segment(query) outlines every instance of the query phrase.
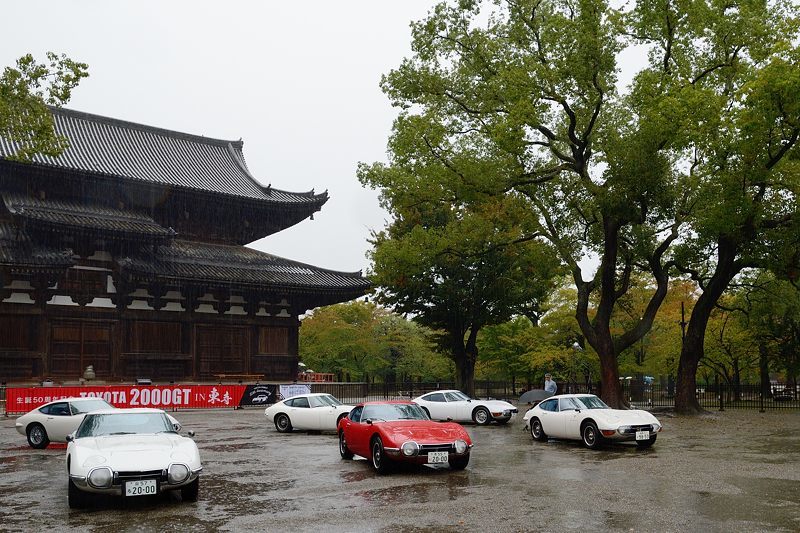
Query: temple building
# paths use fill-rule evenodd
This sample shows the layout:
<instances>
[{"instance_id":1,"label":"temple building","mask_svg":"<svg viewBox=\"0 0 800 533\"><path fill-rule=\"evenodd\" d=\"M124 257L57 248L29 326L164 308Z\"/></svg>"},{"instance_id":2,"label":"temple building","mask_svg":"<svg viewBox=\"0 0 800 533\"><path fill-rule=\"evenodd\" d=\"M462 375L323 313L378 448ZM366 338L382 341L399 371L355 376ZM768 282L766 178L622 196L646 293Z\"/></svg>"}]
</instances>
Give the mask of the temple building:
<instances>
[{"instance_id":1,"label":"temple building","mask_svg":"<svg viewBox=\"0 0 800 533\"><path fill-rule=\"evenodd\" d=\"M299 316L309 309L358 298L370 287L360 273L336 272L253 250L244 245L310 218L329 199L327 194L289 192L261 184L251 175L243 157L242 142L212 139L69 110L52 108L56 131L70 142L61 157L37 156L28 164L9 159L17 147L0 137L0 381L78 380L91 365L97 379L113 382L147 377L155 381L216 380L223 376L262 376L266 380L293 380L297 374Z\"/></svg>"}]
</instances>

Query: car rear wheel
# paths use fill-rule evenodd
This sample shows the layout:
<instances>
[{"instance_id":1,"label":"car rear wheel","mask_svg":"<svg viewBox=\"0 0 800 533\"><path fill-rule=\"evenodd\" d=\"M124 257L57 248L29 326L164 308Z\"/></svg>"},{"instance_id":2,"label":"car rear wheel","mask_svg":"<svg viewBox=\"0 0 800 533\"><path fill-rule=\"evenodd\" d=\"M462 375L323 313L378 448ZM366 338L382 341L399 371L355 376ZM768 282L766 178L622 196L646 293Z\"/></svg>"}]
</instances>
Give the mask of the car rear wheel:
<instances>
[{"instance_id":1,"label":"car rear wheel","mask_svg":"<svg viewBox=\"0 0 800 533\"><path fill-rule=\"evenodd\" d=\"M33 423L27 429L27 441L32 448L39 449L43 449L47 447L50 442L45 429L40 423Z\"/></svg>"},{"instance_id":2,"label":"car rear wheel","mask_svg":"<svg viewBox=\"0 0 800 533\"><path fill-rule=\"evenodd\" d=\"M583 442L587 448L596 449L600 447L602 443L602 438L596 424L592 421L588 421L583 427L581 433Z\"/></svg>"},{"instance_id":3,"label":"car rear wheel","mask_svg":"<svg viewBox=\"0 0 800 533\"><path fill-rule=\"evenodd\" d=\"M371 459L373 467L378 474L387 474L391 469L391 460L386 457L384 448L380 437L375 437L372 442L371 451Z\"/></svg>"},{"instance_id":4,"label":"car rear wheel","mask_svg":"<svg viewBox=\"0 0 800 533\"><path fill-rule=\"evenodd\" d=\"M530 422L530 432L533 439L539 441L547 441L547 436L543 430L541 422L538 418L533 418Z\"/></svg>"},{"instance_id":5,"label":"car rear wheel","mask_svg":"<svg viewBox=\"0 0 800 533\"><path fill-rule=\"evenodd\" d=\"M491 416L488 410L484 407L478 407L473 413L473 419L476 424L481 425L488 425L491 421Z\"/></svg>"},{"instance_id":6,"label":"car rear wheel","mask_svg":"<svg viewBox=\"0 0 800 533\"><path fill-rule=\"evenodd\" d=\"M449 460L449 464L452 470L461 470L465 469L469 462L470 456L466 455L467 456L454 457Z\"/></svg>"},{"instance_id":7,"label":"car rear wheel","mask_svg":"<svg viewBox=\"0 0 800 533\"><path fill-rule=\"evenodd\" d=\"M638 441L636 441L637 446L640 448L648 448L652 446L656 441L657 437L657 435L652 435L648 440Z\"/></svg>"},{"instance_id":8,"label":"car rear wheel","mask_svg":"<svg viewBox=\"0 0 800 533\"><path fill-rule=\"evenodd\" d=\"M199 490L199 477L190 484L185 487L181 488L181 497L184 502L195 502L198 500Z\"/></svg>"},{"instance_id":9,"label":"car rear wheel","mask_svg":"<svg viewBox=\"0 0 800 533\"><path fill-rule=\"evenodd\" d=\"M68 503L70 508L76 509L83 508L86 504L86 497L84 493L74 484L72 480L68 478Z\"/></svg>"},{"instance_id":10,"label":"car rear wheel","mask_svg":"<svg viewBox=\"0 0 800 533\"><path fill-rule=\"evenodd\" d=\"M281 413L275 417L275 426L277 431L283 433L292 431L292 424L287 414Z\"/></svg>"},{"instance_id":11,"label":"car rear wheel","mask_svg":"<svg viewBox=\"0 0 800 533\"><path fill-rule=\"evenodd\" d=\"M343 459L352 459L354 455L348 448L346 443L346 439L343 431L339 431L339 448L340 454Z\"/></svg>"}]
</instances>

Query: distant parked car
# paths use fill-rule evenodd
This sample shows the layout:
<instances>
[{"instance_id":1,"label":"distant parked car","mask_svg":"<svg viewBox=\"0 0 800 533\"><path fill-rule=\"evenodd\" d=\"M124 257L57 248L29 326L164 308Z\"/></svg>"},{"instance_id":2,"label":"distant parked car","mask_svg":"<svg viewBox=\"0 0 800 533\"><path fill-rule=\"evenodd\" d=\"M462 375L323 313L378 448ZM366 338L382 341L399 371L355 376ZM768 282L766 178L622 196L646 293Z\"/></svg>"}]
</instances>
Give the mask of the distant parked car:
<instances>
[{"instance_id":1,"label":"distant parked car","mask_svg":"<svg viewBox=\"0 0 800 533\"><path fill-rule=\"evenodd\" d=\"M451 420L459 422L474 422L479 425L484 425L494 421L504 425L519 411L516 407L507 402L499 400L480 400L471 398L459 390L439 390L422 395L411 400L416 404L420 405L433 420Z\"/></svg>"},{"instance_id":2,"label":"distant parked car","mask_svg":"<svg viewBox=\"0 0 800 533\"><path fill-rule=\"evenodd\" d=\"M265 409L264 413L267 419L274 424L277 432L290 432L294 429L303 430L327 430L332 431L336 430L338 421L349 413L353 406L343 404L332 395L323 393L312 393L295 396L276 403Z\"/></svg>"},{"instance_id":3,"label":"distant parked car","mask_svg":"<svg viewBox=\"0 0 800 533\"><path fill-rule=\"evenodd\" d=\"M53 401L45 404L19 417L15 424L17 430L20 434L25 435L30 446L39 449L46 448L51 441L58 442L66 442L66 436L75 431L89 411L114 408L102 398L86 397L84 398L70 398Z\"/></svg>"},{"instance_id":4,"label":"distant parked car","mask_svg":"<svg viewBox=\"0 0 800 533\"><path fill-rule=\"evenodd\" d=\"M88 413L76 431L68 437L66 460L68 476L68 501L70 507L82 507L89 502L88 493L117 495L126 498L151 495L170 490L180 491L184 501L197 501L199 489L199 475L202 469L199 453L195 442L190 438L179 435L167 414L159 409L138 408L134 409L110 409Z\"/></svg>"},{"instance_id":5,"label":"distant parked car","mask_svg":"<svg viewBox=\"0 0 800 533\"><path fill-rule=\"evenodd\" d=\"M418 464L448 464L452 469L463 470L469 463L472 441L463 426L453 422L433 422L419 405L406 401L391 401L386 402L368 402L358 405L338 423L339 449L342 459L350 459L358 455L369 459L373 468L380 474L388 473L397 462L404 462Z\"/></svg>"},{"instance_id":6,"label":"distant parked car","mask_svg":"<svg viewBox=\"0 0 800 533\"><path fill-rule=\"evenodd\" d=\"M652 446L656 441L657 435L662 429L661 423L649 411L639 410L620 410L611 408L595 395L585 394L569 394L554 396L543 401L526 413L523 419L533 439L545 442L548 438L582 440L586 447L595 449L607 441L635 441L638 446L644 448Z\"/></svg>"}]
</instances>

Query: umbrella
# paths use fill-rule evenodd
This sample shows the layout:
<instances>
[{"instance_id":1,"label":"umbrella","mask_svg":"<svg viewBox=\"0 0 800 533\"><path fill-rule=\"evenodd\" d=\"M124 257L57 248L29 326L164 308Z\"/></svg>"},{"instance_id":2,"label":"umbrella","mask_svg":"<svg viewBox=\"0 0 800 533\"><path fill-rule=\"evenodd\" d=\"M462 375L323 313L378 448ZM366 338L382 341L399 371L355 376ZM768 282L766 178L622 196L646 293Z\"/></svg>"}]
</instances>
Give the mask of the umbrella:
<instances>
[{"instance_id":1,"label":"umbrella","mask_svg":"<svg viewBox=\"0 0 800 533\"><path fill-rule=\"evenodd\" d=\"M542 389L536 389L525 392L521 395L518 402L520 404L537 404L543 400L553 395L551 392L546 391Z\"/></svg>"}]
</instances>

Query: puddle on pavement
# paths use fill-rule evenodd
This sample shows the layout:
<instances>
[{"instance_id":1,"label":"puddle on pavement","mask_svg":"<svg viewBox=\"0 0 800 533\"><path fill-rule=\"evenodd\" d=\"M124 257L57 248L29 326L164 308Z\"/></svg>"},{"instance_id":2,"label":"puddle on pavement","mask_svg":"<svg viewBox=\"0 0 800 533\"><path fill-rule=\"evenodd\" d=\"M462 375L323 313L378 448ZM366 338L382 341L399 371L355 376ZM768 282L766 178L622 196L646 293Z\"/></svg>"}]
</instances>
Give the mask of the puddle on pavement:
<instances>
[{"instance_id":1,"label":"puddle on pavement","mask_svg":"<svg viewBox=\"0 0 800 533\"><path fill-rule=\"evenodd\" d=\"M726 480L740 488L741 494L724 494L697 490L696 511L720 524L729 523L733 529L737 529L737 523L741 528L745 524L750 527L756 526L771 529L784 529L795 532L800 524L800 492L798 488L798 482L794 480L776 479L733 478ZM771 512L778 509L782 512Z\"/></svg>"}]
</instances>

